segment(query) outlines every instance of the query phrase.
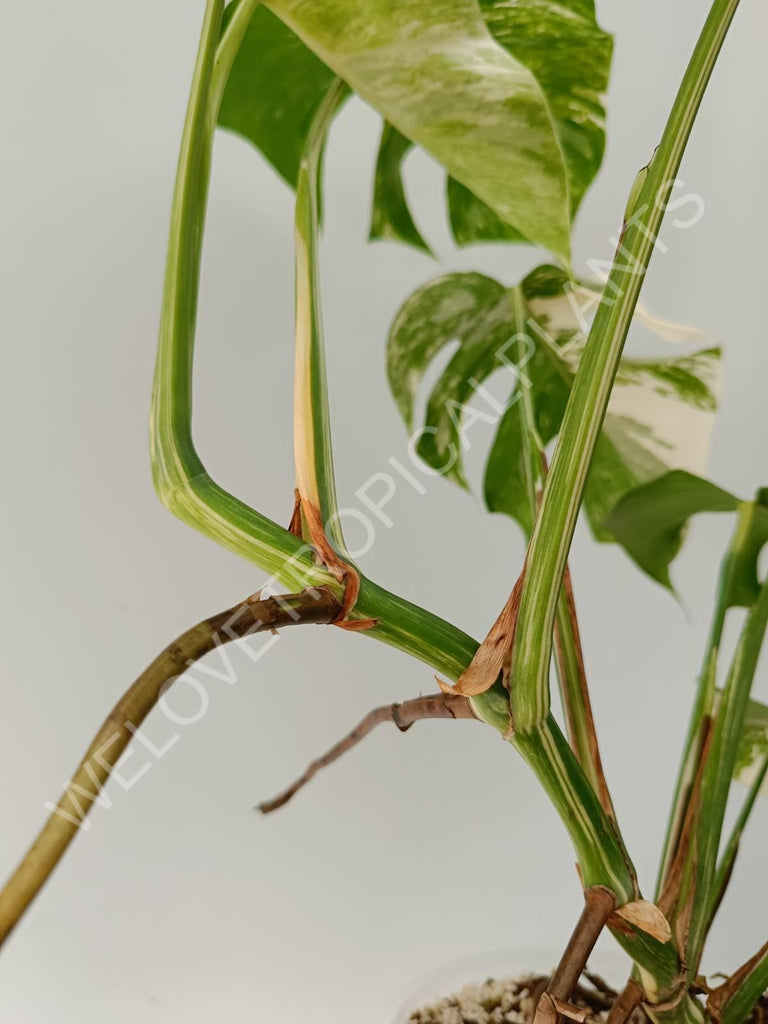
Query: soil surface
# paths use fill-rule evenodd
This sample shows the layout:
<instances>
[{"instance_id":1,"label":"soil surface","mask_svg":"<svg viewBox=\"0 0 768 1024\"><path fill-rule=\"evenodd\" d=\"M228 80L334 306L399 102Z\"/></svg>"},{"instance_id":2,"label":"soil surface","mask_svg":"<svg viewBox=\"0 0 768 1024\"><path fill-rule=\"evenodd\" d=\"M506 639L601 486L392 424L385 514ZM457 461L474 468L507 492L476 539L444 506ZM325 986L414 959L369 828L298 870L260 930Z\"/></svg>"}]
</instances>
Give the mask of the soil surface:
<instances>
[{"instance_id":1,"label":"soil surface","mask_svg":"<svg viewBox=\"0 0 768 1024\"><path fill-rule=\"evenodd\" d=\"M410 1024L530 1024L536 1004L549 979L545 977L532 975L524 978L487 979L484 983L467 985L456 994L414 1012L409 1017ZM616 999L616 992L597 975L586 972L570 1001L588 1012L585 1024L605 1024L611 1007ZM768 1024L768 992L759 1002L745 1024ZM641 1007L633 1012L627 1024L649 1024L649 1019Z\"/></svg>"},{"instance_id":2,"label":"soil surface","mask_svg":"<svg viewBox=\"0 0 768 1024\"><path fill-rule=\"evenodd\" d=\"M521 978L489 979L482 983L467 985L456 994L412 1013L409 1020L412 1024L530 1024L536 1004L548 981L548 977L531 976ZM617 995L598 975L586 974L570 1000L575 1005L589 1011L585 1024L603 1024ZM648 1019L642 1010L637 1010L628 1024L648 1024Z\"/></svg>"}]
</instances>

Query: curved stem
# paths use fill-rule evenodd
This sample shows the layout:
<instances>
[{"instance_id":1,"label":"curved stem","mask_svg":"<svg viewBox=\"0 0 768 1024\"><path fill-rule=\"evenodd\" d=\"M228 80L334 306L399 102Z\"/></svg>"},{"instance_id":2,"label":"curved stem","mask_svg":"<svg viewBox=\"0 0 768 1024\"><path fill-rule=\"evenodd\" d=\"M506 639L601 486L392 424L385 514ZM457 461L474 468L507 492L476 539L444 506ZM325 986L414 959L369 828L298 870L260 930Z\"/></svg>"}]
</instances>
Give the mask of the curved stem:
<instances>
[{"instance_id":1,"label":"curved stem","mask_svg":"<svg viewBox=\"0 0 768 1024\"><path fill-rule=\"evenodd\" d=\"M325 589L301 594L260 600L257 595L188 629L162 651L124 694L104 721L58 803L19 866L0 893L0 947L52 872L78 832L89 827L88 814L125 750L135 737L141 724L169 687L188 670L189 666L220 646L262 631L302 623L329 623L339 614L341 604Z\"/></svg>"},{"instance_id":2,"label":"curved stem","mask_svg":"<svg viewBox=\"0 0 768 1024\"><path fill-rule=\"evenodd\" d=\"M172 209L161 320L150 424L150 442L154 484L161 500L169 510L216 541L259 565L292 590L309 585L338 585L327 572L315 564L312 550L291 534L223 489L209 476L195 448L192 435L192 371L202 247L215 124L228 75L255 5L250 1L239 6L219 43L224 0L208 0L182 139Z\"/></svg>"},{"instance_id":3,"label":"curved stem","mask_svg":"<svg viewBox=\"0 0 768 1024\"><path fill-rule=\"evenodd\" d=\"M221 94L215 74L225 75L226 60L216 70L216 49L224 0L209 0L182 145L173 209L152 419L152 443L155 484L163 502L187 522L287 582L288 586L328 583L338 597L340 586L316 563L311 548L222 489L209 477L192 443L192 362L201 254L216 105ZM556 460L558 471L545 496L545 529L534 531L532 550L538 546L536 578L531 588L531 622L517 632L526 642L517 646L513 673L521 702L518 728L531 730L514 740L550 793L573 838L590 882L612 886L620 901L629 901L635 884L601 805L571 750L539 702L525 710L532 679L546 679L549 669L553 618L575 517L591 450L590 416L579 426L581 412L601 419L610 386L612 362L617 361L640 284L632 296L633 281L615 307L602 304L571 402ZM454 681L469 664L478 644L459 629L362 578L356 613L380 621L368 634L409 652ZM667 130L647 195L656 179L678 163L700 96L737 0L716 0ZM506 734L509 720L509 696L497 685L471 702L476 715ZM664 985L675 957L665 945L646 949L641 935L633 955ZM655 213L628 228L627 246L647 266L652 246L644 242L643 230L653 226ZM559 504L566 510L565 530L556 532ZM595 830L605 837L602 848L593 845ZM550 615L548 587L554 597Z\"/></svg>"}]
</instances>

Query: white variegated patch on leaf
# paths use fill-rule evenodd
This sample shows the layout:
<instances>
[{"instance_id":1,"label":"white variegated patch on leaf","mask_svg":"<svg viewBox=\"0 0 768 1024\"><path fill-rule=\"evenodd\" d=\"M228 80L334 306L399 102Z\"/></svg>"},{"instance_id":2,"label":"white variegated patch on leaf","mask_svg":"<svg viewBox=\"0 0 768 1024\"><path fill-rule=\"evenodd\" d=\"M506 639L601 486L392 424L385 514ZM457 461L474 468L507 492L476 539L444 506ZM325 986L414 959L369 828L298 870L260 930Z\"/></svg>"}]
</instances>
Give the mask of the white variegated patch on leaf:
<instances>
[{"instance_id":1,"label":"white variegated patch on leaf","mask_svg":"<svg viewBox=\"0 0 768 1024\"><path fill-rule=\"evenodd\" d=\"M319 5L300 0L270 0L268 7L329 67L408 139L424 147L458 180L531 241L568 263L570 252L571 207L565 158L550 106L534 73L492 37L476 0L433 0L428 5L417 0L327 0Z\"/></svg>"},{"instance_id":2,"label":"white variegated patch on leaf","mask_svg":"<svg viewBox=\"0 0 768 1024\"><path fill-rule=\"evenodd\" d=\"M448 172L447 202L453 235L460 244L487 240L526 241L543 246L566 263L569 257L571 221L602 162L605 140L603 97L609 80L613 38L598 25L592 0L563 0L558 4L543 4L538 0L445 0L330 0L320 5L298 0L271 0L256 9L232 69L220 115L220 124L252 141L290 184L296 184L299 162L312 121L336 73L385 118L376 172L371 238L393 238L428 251L409 209L401 176L402 161L414 143L426 149ZM226 7L225 25L244 2L233 0Z\"/></svg>"},{"instance_id":3,"label":"white variegated patch on leaf","mask_svg":"<svg viewBox=\"0 0 768 1024\"><path fill-rule=\"evenodd\" d=\"M605 143L605 116L603 98L608 86L613 44L612 37L598 26L593 0L564 0L558 3L542 3L538 0L478 0L484 20L494 38L534 74L547 101L565 159L571 214L575 215L583 197L601 165ZM525 233L519 224L502 220L470 191L454 181L448 180L448 196L451 225L458 244L482 241L525 241Z\"/></svg>"},{"instance_id":4,"label":"white variegated patch on leaf","mask_svg":"<svg viewBox=\"0 0 768 1024\"><path fill-rule=\"evenodd\" d=\"M603 524L624 494L675 469L699 475L705 472L720 392L721 350L716 346L693 352L655 359L637 359L627 356L622 359L590 471L585 496L585 508L593 533L600 540L612 539ZM551 268L552 278L558 273L563 287L533 301L532 310L560 346L560 354L571 376L575 376L586 340L584 313L594 305L583 301L584 293L591 294L597 303L600 292L593 286L578 286L572 290L564 275ZM643 309L637 320L665 340L701 338L697 331L654 317Z\"/></svg>"},{"instance_id":5,"label":"white variegated patch on leaf","mask_svg":"<svg viewBox=\"0 0 768 1024\"><path fill-rule=\"evenodd\" d=\"M438 352L453 341L459 341L459 346L432 390L427 406L425 424L421 431L417 451L427 463L461 486L467 486L462 467L462 454L467 444L462 427L467 404L480 384L502 364L506 343L516 330L507 288L494 280L478 273L459 273L438 278L419 289L408 299L397 315L390 332L387 355L390 386L408 428L413 426L414 403L423 377Z\"/></svg>"},{"instance_id":6,"label":"white variegated patch on leaf","mask_svg":"<svg viewBox=\"0 0 768 1024\"><path fill-rule=\"evenodd\" d=\"M709 349L686 356L655 361L622 360L604 423L602 436L596 451L585 496L585 506L595 533L603 539L609 539L602 524L625 491L661 476L673 468L701 475L705 472L719 394L721 350Z\"/></svg>"},{"instance_id":7,"label":"white variegated patch on leaf","mask_svg":"<svg viewBox=\"0 0 768 1024\"><path fill-rule=\"evenodd\" d=\"M749 787L755 783L768 755L768 707L754 700L750 700L748 707L733 776L741 783ZM768 793L768 781L764 781L761 788L762 793Z\"/></svg>"},{"instance_id":8,"label":"white variegated patch on leaf","mask_svg":"<svg viewBox=\"0 0 768 1024\"><path fill-rule=\"evenodd\" d=\"M571 384L585 344L584 297L571 293L567 276L555 266L539 266L514 290L479 274L449 274L419 288L402 307L389 334L388 357L390 385L409 429L413 426L414 401L431 360L450 342L460 343L429 396L418 451L431 466L466 487L461 465L462 415L485 378L511 360L510 340L521 335L528 344L522 383L528 390L534 419L535 438L520 415L519 390L510 376L510 400L498 416L498 428L485 471L484 491L488 508L512 515L527 533L532 525L531 503L525 475L534 460L526 457L525 446L533 444L537 451L558 435ZM653 359L623 358L590 472L585 503L590 526L598 540L615 540L603 524L625 494L658 479L662 487L671 470L700 474L705 467L719 391L720 350L712 347ZM665 338L691 333L642 313L645 324L659 326ZM514 316L522 303L523 324Z\"/></svg>"},{"instance_id":9,"label":"white variegated patch on leaf","mask_svg":"<svg viewBox=\"0 0 768 1024\"><path fill-rule=\"evenodd\" d=\"M480 10L492 37L533 74L546 100L565 162L571 217L575 216L584 195L601 165L605 143L605 114L602 98L608 87L613 39L598 26L592 0L567 0L558 4L543 4L538 0L480 0ZM486 241L526 242L525 234L517 223L501 216L468 187L449 175L446 194L451 228L455 241L461 245ZM387 182L378 177L374 194L374 223L410 221L398 167ZM410 228L405 231L390 231L388 235L422 248L419 238ZM378 159L386 163L391 139L386 126Z\"/></svg>"}]
</instances>

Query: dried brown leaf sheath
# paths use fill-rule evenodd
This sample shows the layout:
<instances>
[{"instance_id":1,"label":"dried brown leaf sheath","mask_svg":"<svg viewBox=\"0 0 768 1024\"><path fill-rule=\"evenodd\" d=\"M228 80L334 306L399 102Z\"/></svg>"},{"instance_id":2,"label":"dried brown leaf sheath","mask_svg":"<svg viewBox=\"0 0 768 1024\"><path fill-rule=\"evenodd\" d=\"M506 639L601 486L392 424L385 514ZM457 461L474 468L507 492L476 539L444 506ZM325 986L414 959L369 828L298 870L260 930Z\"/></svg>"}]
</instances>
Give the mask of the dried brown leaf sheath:
<instances>
[{"instance_id":1,"label":"dried brown leaf sheath","mask_svg":"<svg viewBox=\"0 0 768 1024\"><path fill-rule=\"evenodd\" d=\"M350 631L363 631L375 627L378 621L374 619L350 619L349 616L356 603L360 587L360 577L356 568L342 559L336 552L328 541L320 512L316 505L300 496L297 491L296 502L291 522L294 527L303 513L311 541L322 563L344 587L344 594L342 608L338 618L333 624Z\"/></svg>"},{"instance_id":2,"label":"dried brown leaf sheath","mask_svg":"<svg viewBox=\"0 0 768 1024\"><path fill-rule=\"evenodd\" d=\"M671 928L665 916L657 905L645 900L638 900L623 905L614 912L609 920L609 925L619 930L629 925L646 933L663 943L669 942L672 936Z\"/></svg>"},{"instance_id":3,"label":"dried brown leaf sheath","mask_svg":"<svg viewBox=\"0 0 768 1024\"><path fill-rule=\"evenodd\" d=\"M490 689L498 678L508 661L514 637L522 589L523 574L521 574L501 612L475 654L469 666L459 678L454 687L438 679L437 680L443 692L462 695L467 697L480 695Z\"/></svg>"}]
</instances>

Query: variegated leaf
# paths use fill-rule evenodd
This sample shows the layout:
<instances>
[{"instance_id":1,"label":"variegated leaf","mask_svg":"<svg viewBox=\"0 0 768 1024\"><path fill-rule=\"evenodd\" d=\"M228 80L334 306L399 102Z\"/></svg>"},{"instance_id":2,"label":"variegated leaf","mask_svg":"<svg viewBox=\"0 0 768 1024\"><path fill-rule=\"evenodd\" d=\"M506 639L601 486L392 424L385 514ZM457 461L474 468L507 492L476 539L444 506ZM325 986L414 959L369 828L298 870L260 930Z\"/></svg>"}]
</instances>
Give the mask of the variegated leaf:
<instances>
[{"instance_id":1,"label":"variegated leaf","mask_svg":"<svg viewBox=\"0 0 768 1024\"><path fill-rule=\"evenodd\" d=\"M750 700L748 706L733 776L741 783L749 787L758 781L757 776L763 770L768 753L768 707L754 700ZM761 792L768 793L768 783L764 779Z\"/></svg>"},{"instance_id":2,"label":"variegated leaf","mask_svg":"<svg viewBox=\"0 0 768 1024\"><path fill-rule=\"evenodd\" d=\"M575 215L586 190L594 178L602 162L605 139L602 97L608 86L613 39L598 26L592 0L568 0L564 3L543 5L535 0L511 3L507 0L481 0L480 6L484 20L494 38L534 74L546 99L564 156L569 190L571 215ZM458 244L486 241L526 242L518 224L502 217L463 184L449 176L447 182L447 199L452 232ZM388 196L377 191L374 201L375 216L385 216ZM413 241L407 235L402 241Z\"/></svg>"},{"instance_id":3,"label":"variegated leaf","mask_svg":"<svg viewBox=\"0 0 768 1024\"><path fill-rule=\"evenodd\" d=\"M681 357L655 361L623 359L593 461L585 497L585 508L595 535L602 540L611 539L603 524L613 508L628 490L665 474L672 467L679 467L695 473L705 472L718 396L720 349L711 349Z\"/></svg>"},{"instance_id":4,"label":"variegated leaf","mask_svg":"<svg viewBox=\"0 0 768 1024\"><path fill-rule=\"evenodd\" d=\"M501 367L513 368L520 356L514 338L524 339L525 357L510 378L511 387L519 372L520 386L513 389L507 407L496 408L498 428L486 468L484 487L488 507L511 515L528 531L531 525L531 505L525 486L524 445L532 443L518 415L517 403L525 386L533 408L536 453L557 435L583 346L579 299L569 294L567 277L557 267L543 266L531 273L515 291L479 274L451 274L423 286L404 304L393 325L388 342L389 381L407 425L412 428L414 402L427 367L440 350L453 341L459 344L428 398L425 420L417 450L433 468L466 487L461 458L475 413L467 411L481 403L486 421L494 408L478 390L489 375ZM716 402L720 351L708 349L656 360L624 358L590 474L585 508L594 533L599 540L615 539L603 523L624 494L667 474L671 467L699 471L705 462ZM513 313L512 293L518 291L525 309L522 333Z\"/></svg>"},{"instance_id":5,"label":"variegated leaf","mask_svg":"<svg viewBox=\"0 0 768 1024\"><path fill-rule=\"evenodd\" d=\"M604 522L625 493L676 468L698 475L705 471L719 395L721 352L717 346L686 354L654 359L622 358L585 491L585 510L597 540L612 540ZM582 300L560 271L544 268L549 277L549 294L536 296L530 304L535 317L558 343L560 355L572 378L576 372L585 342ZM673 333L671 324L643 314L646 327L659 327L666 339Z\"/></svg>"},{"instance_id":6,"label":"variegated leaf","mask_svg":"<svg viewBox=\"0 0 768 1024\"><path fill-rule=\"evenodd\" d=\"M565 0L559 4L542 3L538 0L511 3L507 0L480 0L480 6L489 31L510 53L534 74L547 100L565 158L572 216L576 213L583 197L601 165L605 143L605 115L602 98L608 87L612 52L612 38L597 25L593 0ZM449 180L448 197L451 222L455 239L460 245L483 240L524 241L525 232L517 222L506 223L468 190Z\"/></svg>"},{"instance_id":7,"label":"variegated leaf","mask_svg":"<svg viewBox=\"0 0 768 1024\"><path fill-rule=\"evenodd\" d=\"M434 388L428 402L426 420L418 444L418 452L426 462L463 487L467 487L462 465L462 453L469 443L463 429L466 412L465 406L483 380L502 364L505 344L514 333L514 320L507 289L492 279L477 273L447 275L431 282L413 294L400 310L390 332L387 357L390 386L408 428L412 429L414 403L423 376L432 360L443 347L457 339L461 343Z\"/></svg>"},{"instance_id":8,"label":"variegated leaf","mask_svg":"<svg viewBox=\"0 0 768 1024\"><path fill-rule=\"evenodd\" d=\"M393 122L384 127L377 165L371 238L395 238L426 250L406 201L400 166L413 141L422 144L449 170L448 203L454 235L460 243L489 239L530 240L567 259L570 219L601 163L604 145L602 96L608 81L612 40L596 23L593 3L576 0L544 7L536 0L512 3L497 0L442 0L414 18L412 0L385 5L372 0L362 9L340 0L318 19L302 0L276 0L257 9L230 76L219 123L251 140L293 186L310 124L336 72ZM242 0L227 6L226 24ZM346 30L333 38L339 22Z\"/></svg>"},{"instance_id":9,"label":"variegated leaf","mask_svg":"<svg viewBox=\"0 0 768 1024\"><path fill-rule=\"evenodd\" d=\"M271 0L269 6L318 56L406 137L423 146L457 179L491 207L498 216L516 226L532 243L545 247L567 263L570 252L570 197L564 155L549 105L533 72L494 39L488 30L476 0L438 0L425 6L412 0L331 0L319 6L300 0Z\"/></svg>"}]
</instances>

